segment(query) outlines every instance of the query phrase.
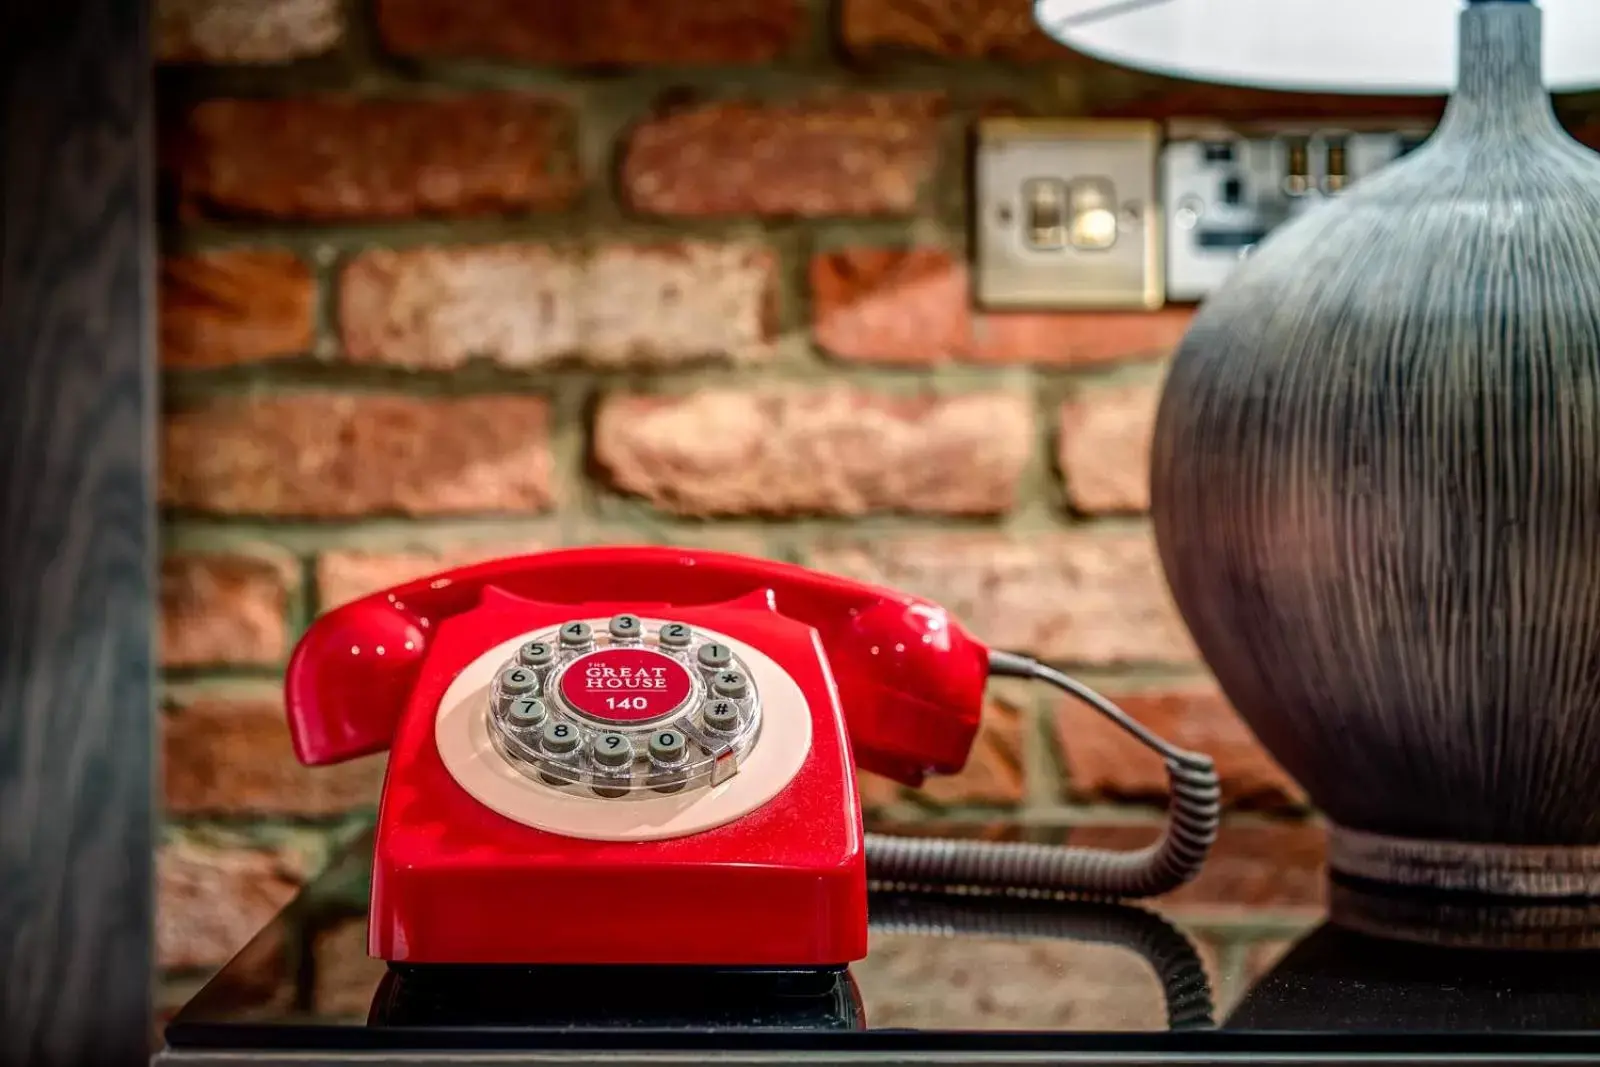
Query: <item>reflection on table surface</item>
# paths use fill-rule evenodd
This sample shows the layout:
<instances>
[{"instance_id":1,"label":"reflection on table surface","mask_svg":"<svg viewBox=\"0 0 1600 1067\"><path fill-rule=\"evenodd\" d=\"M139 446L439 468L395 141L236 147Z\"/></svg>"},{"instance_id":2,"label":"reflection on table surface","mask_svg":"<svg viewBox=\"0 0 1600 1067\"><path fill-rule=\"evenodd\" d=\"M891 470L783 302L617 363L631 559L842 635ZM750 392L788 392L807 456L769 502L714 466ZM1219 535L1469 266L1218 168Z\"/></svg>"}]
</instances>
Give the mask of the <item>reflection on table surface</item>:
<instances>
[{"instance_id":1,"label":"reflection on table surface","mask_svg":"<svg viewBox=\"0 0 1600 1067\"><path fill-rule=\"evenodd\" d=\"M870 954L844 971L726 972L693 968L392 968L365 955L365 905L371 841L359 840L207 984L175 1018L167 1036L172 1043L216 1043L230 1029L338 1028L348 1032L400 1027L460 1029L670 1028L799 1031L926 1030L1078 1033L1419 1032L1593 1030L1600 1022L1600 915L1590 907L1511 908L1501 904L1442 902L1347 886L1333 887L1330 914L1303 929L1282 956L1225 959L1199 936L1142 907L996 895L928 895L879 889L872 893Z\"/></svg>"}]
</instances>

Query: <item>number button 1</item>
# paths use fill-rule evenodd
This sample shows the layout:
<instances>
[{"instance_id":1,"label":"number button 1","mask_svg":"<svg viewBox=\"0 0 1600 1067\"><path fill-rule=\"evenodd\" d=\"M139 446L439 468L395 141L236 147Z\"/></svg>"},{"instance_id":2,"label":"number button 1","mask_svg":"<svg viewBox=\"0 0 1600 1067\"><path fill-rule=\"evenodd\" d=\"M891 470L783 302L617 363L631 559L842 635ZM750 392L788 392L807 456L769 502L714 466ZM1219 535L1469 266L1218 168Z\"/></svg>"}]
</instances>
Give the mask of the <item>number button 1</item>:
<instances>
[{"instance_id":1,"label":"number button 1","mask_svg":"<svg viewBox=\"0 0 1600 1067\"><path fill-rule=\"evenodd\" d=\"M701 646L697 654L698 662L704 667L711 670L716 670L726 667L731 663L732 657L731 649L726 645L715 643L711 643Z\"/></svg>"}]
</instances>

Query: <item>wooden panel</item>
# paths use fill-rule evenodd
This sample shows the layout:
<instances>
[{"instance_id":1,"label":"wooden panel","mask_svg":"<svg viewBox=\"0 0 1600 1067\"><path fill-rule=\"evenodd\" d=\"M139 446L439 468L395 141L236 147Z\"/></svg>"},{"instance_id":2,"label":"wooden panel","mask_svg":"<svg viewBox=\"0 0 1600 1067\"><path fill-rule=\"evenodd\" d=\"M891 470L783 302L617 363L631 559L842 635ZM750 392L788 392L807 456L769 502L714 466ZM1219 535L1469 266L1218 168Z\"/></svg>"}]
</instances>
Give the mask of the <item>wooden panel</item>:
<instances>
[{"instance_id":1,"label":"wooden panel","mask_svg":"<svg viewBox=\"0 0 1600 1067\"><path fill-rule=\"evenodd\" d=\"M0 27L0 1061L35 1065L137 1063L147 1059L151 959L153 519L151 440L154 420L149 76L145 4L98 0L8 0Z\"/></svg>"}]
</instances>

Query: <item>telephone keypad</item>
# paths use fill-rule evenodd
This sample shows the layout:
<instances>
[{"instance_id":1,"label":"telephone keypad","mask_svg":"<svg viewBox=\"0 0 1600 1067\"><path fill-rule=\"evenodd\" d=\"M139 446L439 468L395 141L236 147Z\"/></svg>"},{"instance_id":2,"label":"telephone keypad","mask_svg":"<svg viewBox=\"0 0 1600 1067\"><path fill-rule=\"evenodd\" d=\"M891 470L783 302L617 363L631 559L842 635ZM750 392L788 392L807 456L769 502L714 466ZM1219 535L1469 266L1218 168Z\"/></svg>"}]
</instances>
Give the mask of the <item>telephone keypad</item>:
<instances>
[{"instance_id":1,"label":"telephone keypad","mask_svg":"<svg viewBox=\"0 0 1600 1067\"><path fill-rule=\"evenodd\" d=\"M500 755L522 773L548 787L613 802L715 787L735 774L761 733L761 702L745 666L731 647L680 622L648 620L623 612L598 627L577 619L530 636L494 678L488 711L491 738Z\"/></svg>"}]
</instances>

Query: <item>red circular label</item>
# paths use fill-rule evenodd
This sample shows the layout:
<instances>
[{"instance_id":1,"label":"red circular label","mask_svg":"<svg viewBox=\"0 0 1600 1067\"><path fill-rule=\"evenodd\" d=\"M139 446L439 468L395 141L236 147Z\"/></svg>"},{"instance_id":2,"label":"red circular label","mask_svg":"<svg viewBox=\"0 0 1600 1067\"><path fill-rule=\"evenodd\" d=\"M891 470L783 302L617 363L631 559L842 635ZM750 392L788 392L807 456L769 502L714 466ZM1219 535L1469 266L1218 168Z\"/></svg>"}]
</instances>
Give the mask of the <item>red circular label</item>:
<instances>
[{"instance_id":1,"label":"red circular label","mask_svg":"<svg viewBox=\"0 0 1600 1067\"><path fill-rule=\"evenodd\" d=\"M640 722L670 713L688 698L692 685L690 674L682 664L663 654L644 648L612 648L589 653L573 661L563 674L560 686L562 695L573 708L593 718L618 722Z\"/></svg>"}]
</instances>

